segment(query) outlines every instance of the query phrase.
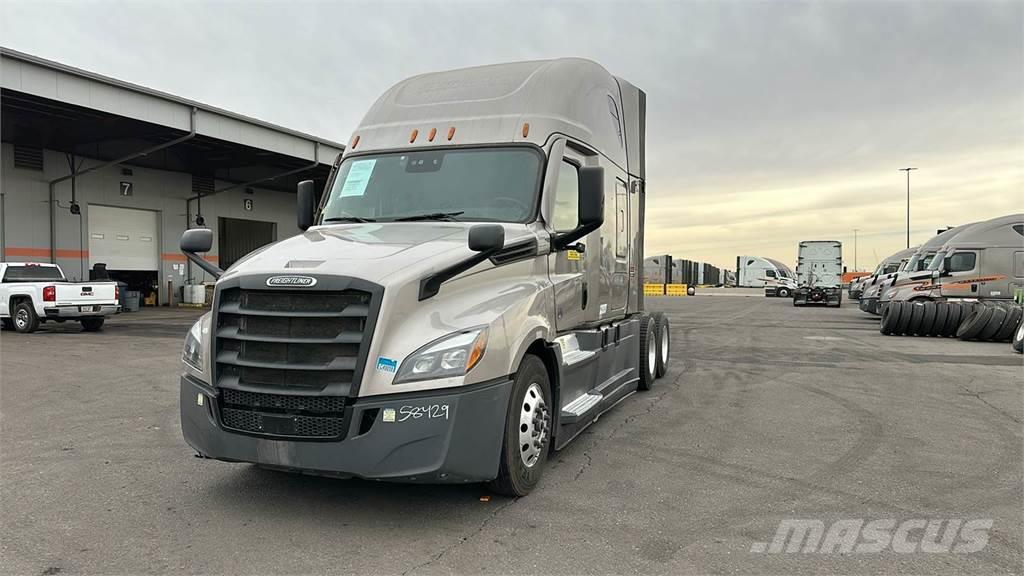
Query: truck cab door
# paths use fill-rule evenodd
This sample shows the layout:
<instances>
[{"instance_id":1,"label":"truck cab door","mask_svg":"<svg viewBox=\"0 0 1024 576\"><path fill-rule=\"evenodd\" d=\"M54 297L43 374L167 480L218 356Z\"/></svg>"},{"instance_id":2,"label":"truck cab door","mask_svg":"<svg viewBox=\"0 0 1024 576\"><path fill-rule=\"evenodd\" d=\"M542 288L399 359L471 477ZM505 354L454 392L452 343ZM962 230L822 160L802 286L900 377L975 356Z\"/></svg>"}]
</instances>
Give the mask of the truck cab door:
<instances>
[{"instance_id":1,"label":"truck cab door","mask_svg":"<svg viewBox=\"0 0 1024 576\"><path fill-rule=\"evenodd\" d=\"M976 280L979 276L978 271L979 267L980 255L977 251L967 251L959 250L949 255L943 265L947 277L942 280L940 292L942 296L949 297L976 298L981 296L981 285Z\"/></svg>"},{"instance_id":2,"label":"truck cab door","mask_svg":"<svg viewBox=\"0 0 1024 576\"><path fill-rule=\"evenodd\" d=\"M585 311L592 295L586 274L586 237L578 241L584 248L584 253L574 250L553 251L549 256L549 273L555 295L555 319L556 329L561 332L575 328L584 323ZM547 225L551 233L567 232L577 227L578 218L579 168L584 165L584 158L573 150L566 148L563 140L553 147L548 173L550 185L546 187L549 195L546 216Z\"/></svg>"}]
</instances>

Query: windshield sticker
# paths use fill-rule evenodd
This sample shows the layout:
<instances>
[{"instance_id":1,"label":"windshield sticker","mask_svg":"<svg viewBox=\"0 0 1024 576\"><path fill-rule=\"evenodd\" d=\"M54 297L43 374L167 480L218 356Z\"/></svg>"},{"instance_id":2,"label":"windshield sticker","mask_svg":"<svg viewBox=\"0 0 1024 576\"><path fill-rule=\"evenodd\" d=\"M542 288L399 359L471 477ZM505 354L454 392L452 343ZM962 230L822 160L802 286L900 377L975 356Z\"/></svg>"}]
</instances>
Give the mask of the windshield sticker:
<instances>
[{"instance_id":1,"label":"windshield sticker","mask_svg":"<svg viewBox=\"0 0 1024 576\"><path fill-rule=\"evenodd\" d=\"M353 162L340 192L339 197L359 197L363 196L375 166L376 159L369 159L367 160L357 160Z\"/></svg>"}]
</instances>

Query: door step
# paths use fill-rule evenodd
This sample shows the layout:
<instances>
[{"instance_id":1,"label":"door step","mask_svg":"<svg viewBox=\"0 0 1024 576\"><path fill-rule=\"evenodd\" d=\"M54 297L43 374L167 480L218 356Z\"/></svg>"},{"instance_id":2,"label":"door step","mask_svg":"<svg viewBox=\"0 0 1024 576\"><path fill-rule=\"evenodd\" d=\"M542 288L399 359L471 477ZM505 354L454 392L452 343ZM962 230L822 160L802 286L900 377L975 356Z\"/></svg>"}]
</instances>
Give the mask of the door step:
<instances>
[{"instance_id":1,"label":"door step","mask_svg":"<svg viewBox=\"0 0 1024 576\"><path fill-rule=\"evenodd\" d=\"M598 405L599 402L603 399L603 395L591 392L582 395L567 405L563 407L560 413L560 422L567 424L571 424L576 422L588 412Z\"/></svg>"}]
</instances>

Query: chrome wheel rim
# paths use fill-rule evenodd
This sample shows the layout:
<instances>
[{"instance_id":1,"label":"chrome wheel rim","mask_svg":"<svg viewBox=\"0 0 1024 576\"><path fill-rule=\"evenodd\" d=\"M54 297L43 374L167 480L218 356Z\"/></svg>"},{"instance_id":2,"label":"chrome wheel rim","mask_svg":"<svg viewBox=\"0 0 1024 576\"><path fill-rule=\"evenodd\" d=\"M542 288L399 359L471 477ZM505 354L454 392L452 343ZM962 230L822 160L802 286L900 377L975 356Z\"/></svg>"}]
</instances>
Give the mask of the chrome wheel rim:
<instances>
[{"instance_id":1,"label":"chrome wheel rim","mask_svg":"<svg viewBox=\"0 0 1024 576\"><path fill-rule=\"evenodd\" d=\"M663 366L667 366L669 355L669 347L670 343L669 336L669 331L667 326L664 326L662 330L661 341L661 360Z\"/></svg>"},{"instance_id":2,"label":"chrome wheel rim","mask_svg":"<svg viewBox=\"0 0 1024 576\"><path fill-rule=\"evenodd\" d=\"M1022 323L1018 329L1017 335L1017 339L1020 340L1024 340L1024 322L1022 322Z\"/></svg>"},{"instance_id":3,"label":"chrome wheel rim","mask_svg":"<svg viewBox=\"0 0 1024 576\"><path fill-rule=\"evenodd\" d=\"M28 312L24 309L21 309L16 313L15 322L18 328L23 328L27 327L29 320Z\"/></svg>"},{"instance_id":4,"label":"chrome wheel rim","mask_svg":"<svg viewBox=\"0 0 1024 576\"><path fill-rule=\"evenodd\" d=\"M649 332L647 337L648 343L648 358L649 374L654 374L656 370L657 352L655 344L653 331Z\"/></svg>"},{"instance_id":5,"label":"chrome wheel rim","mask_svg":"<svg viewBox=\"0 0 1024 576\"><path fill-rule=\"evenodd\" d=\"M541 388L537 383L532 383L528 388L524 397L520 414L519 437L520 456L524 465L529 468L535 465L540 457L548 439L549 413Z\"/></svg>"}]
</instances>

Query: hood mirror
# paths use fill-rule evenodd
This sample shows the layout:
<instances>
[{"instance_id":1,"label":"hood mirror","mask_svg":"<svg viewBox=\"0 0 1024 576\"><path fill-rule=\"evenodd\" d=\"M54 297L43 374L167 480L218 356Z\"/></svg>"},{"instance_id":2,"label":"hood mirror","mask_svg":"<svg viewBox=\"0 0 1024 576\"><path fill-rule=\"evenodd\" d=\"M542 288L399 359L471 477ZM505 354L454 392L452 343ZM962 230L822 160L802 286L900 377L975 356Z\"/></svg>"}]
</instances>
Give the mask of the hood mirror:
<instances>
[{"instance_id":1,"label":"hood mirror","mask_svg":"<svg viewBox=\"0 0 1024 576\"><path fill-rule=\"evenodd\" d=\"M297 186L297 227L304 231L311 227L314 223L314 219L316 206L316 199L315 184L313 180L303 180Z\"/></svg>"}]
</instances>

